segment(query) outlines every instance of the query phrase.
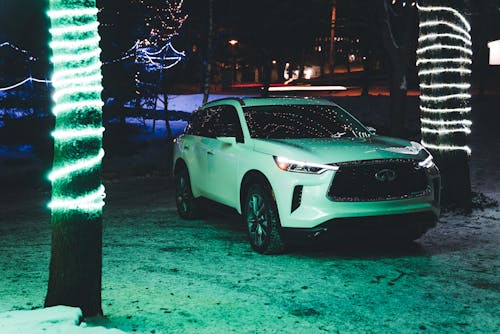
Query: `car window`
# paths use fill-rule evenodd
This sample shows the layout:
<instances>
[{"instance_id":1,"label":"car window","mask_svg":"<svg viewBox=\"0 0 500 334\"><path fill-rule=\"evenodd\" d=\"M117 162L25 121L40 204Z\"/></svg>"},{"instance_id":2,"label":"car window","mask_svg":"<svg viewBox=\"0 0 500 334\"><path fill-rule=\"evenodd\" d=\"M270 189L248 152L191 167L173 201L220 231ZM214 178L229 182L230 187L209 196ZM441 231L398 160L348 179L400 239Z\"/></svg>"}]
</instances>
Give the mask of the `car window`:
<instances>
[{"instance_id":1,"label":"car window","mask_svg":"<svg viewBox=\"0 0 500 334\"><path fill-rule=\"evenodd\" d=\"M203 118L203 110L198 109L192 113L190 120L187 127L186 126L185 132L186 134L197 135L201 135L202 130Z\"/></svg>"},{"instance_id":2,"label":"car window","mask_svg":"<svg viewBox=\"0 0 500 334\"><path fill-rule=\"evenodd\" d=\"M222 105L198 110L192 114L190 122L185 133L213 138L218 137L236 137L238 141L243 141L243 136L241 126L236 110L233 106L226 105Z\"/></svg>"},{"instance_id":3,"label":"car window","mask_svg":"<svg viewBox=\"0 0 500 334\"><path fill-rule=\"evenodd\" d=\"M272 105L270 106L257 106L244 108L244 114L250 134L252 138L290 139L299 138L334 138L357 137L365 137L370 135L368 130L356 119L344 111L339 107L328 105Z\"/></svg>"},{"instance_id":4,"label":"car window","mask_svg":"<svg viewBox=\"0 0 500 334\"><path fill-rule=\"evenodd\" d=\"M220 118L218 119L218 123L216 127L217 136L226 137L236 137L239 142L243 139L243 135L239 118L238 117L236 109L232 106L226 105L224 106L220 106L219 113L220 111Z\"/></svg>"}]
</instances>

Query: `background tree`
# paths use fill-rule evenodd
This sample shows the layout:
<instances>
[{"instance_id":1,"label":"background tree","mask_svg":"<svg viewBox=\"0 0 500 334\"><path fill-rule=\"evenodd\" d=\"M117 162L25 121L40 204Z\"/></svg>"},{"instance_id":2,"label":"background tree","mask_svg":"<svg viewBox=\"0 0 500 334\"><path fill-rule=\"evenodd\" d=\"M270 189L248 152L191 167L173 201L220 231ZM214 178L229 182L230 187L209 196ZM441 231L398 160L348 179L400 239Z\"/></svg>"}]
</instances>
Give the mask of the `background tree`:
<instances>
[{"instance_id":1,"label":"background tree","mask_svg":"<svg viewBox=\"0 0 500 334\"><path fill-rule=\"evenodd\" d=\"M472 40L470 33L471 27L464 14L464 2L454 0L450 1L421 0L418 5L419 19L419 34L417 54L421 93L420 98L422 142L432 153L441 171L443 191L443 202L467 208L471 207L471 188L468 162L471 151L467 144L467 137L470 132L471 93Z\"/></svg>"},{"instance_id":2,"label":"background tree","mask_svg":"<svg viewBox=\"0 0 500 334\"><path fill-rule=\"evenodd\" d=\"M207 43L206 56L204 62L203 60L204 70L203 95L203 103L207 103L210 91L210 87L212 71L213 44L214 32L213 15L214 4L214 0L208 0L208 26Z\"/></svg>"},{"instance_id":3,"label":"background tree","mask_svg":"<svg viewBox=\"0 0 500 334\"><path fill-rule=\"evenodd\" d=\"M54 90L53 99L55 103L53 113L56 117L55 130L52 134L54 138L54 152L53 169L49 176L52 183L52 199L50 203L52 223L52 241L49 280L45 306L64 305L80 307L84 315L89 316L101 314L102 226L102 211L104 194L104 188L101 182L101 161L104 154L102 147L102 132L101 67L97 15L97 9L93 0L78 1L72 0L50 0L48 13L52 27L50 31L52 38L50 45L53 55L51 59L54 68L52 79Z\"/></svg>"},{"instance_id":4,"label":"background tree","mask_svg":"<svg viewBox=\"0 0 500 334\"><path fill-rule=\"evenodd\" d=\"M391 135L398 137L403 137L406 133L405 129L406 113L406 98L408 87L408 82L407 75L410 53L414 51L416 35L416 10L414 4L406 1L401 2L385 0L377 0L376 5L376 11L383 45L388 57L390 68L389 89L390 87L390 119Z\"/></svg>"}]
</instances>

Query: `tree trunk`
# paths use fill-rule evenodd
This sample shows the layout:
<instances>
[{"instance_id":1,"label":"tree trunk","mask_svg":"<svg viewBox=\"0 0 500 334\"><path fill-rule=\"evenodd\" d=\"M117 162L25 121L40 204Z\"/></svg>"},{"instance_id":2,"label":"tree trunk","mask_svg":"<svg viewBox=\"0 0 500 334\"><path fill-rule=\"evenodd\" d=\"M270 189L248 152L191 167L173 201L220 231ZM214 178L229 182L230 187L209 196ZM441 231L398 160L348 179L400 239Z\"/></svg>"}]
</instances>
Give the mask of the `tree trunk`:
<instances>
[{"instance_id":1,"label":"tree trunk","mask_svg":"<svg viewBox=\"0 0 500 334\"><path fill-rule=\"evenodd\" d=\"M336 16L336 0L331 0L331 10L330 31L330 40L328 58L328 65L330 73L329 73L332 78L334 74L335 56L335 48L334 50L335 44L335 38Z\"/></svg>"},{"instance_id":2,"label":"tree trunk","mask_svg":"<svg viewBox=\"0 0 500 334\"><path fill-rule=\"evenodd\" d=\"M205 67L205 72L203 90L203 104L207 102L209 97L212 71L211 66L213 50L213 0L209 0L208 17L208 30L207 47Z\"/></svg>"},{"instance_id":3,"label":"tree trunk","mask_svg":"<svg viewBox=\"0 0 500 334\"><path fill-rule=\"evenodd\" d=\"M53 97L55 104L53 110L55 117L53 169L49 176L52 183L52 200L50 204L52 221L52 242L48 288L44 306L64 305L80 307L85 316L101 315L102 219L104 188L101 183L101 161L104 154L102 147L102 107L101 94L102 90L97 27L81 32L76 30L69 34L64 32L83 25L92 26L97 20L96 12L91 12L95 7L95 0L76 1L72 0L51 0L49 15L51 20L52 48L54 70L52 80L55 88Z\"/></svg>"},{"instance_id":4,"label":"tree trunk","mask_svg":"<svg viewBox=\"0 0 500 334\"><path fill-rule=\"evenodd\" d=\"M92 220L80 215L72 215L68 217L63 214L52 214L52 243L50 267L50 275L48 285L48 290L45 302L45 307L61 305L80 307L85 316L102 314L101 303L101 279L102 257L102 222L100 217Z\"/></svg>"},{"instance_id":5,"label":"tree trunk","mask_svg":"<svg viewBox=\"0 0 500 334\"><path fill-rule=\"evenodd\" d=\"M168 107L168 94L166 93L164 93L164 119L166 127L167 140L170 142L173 137L173 135L171 127L169 122L170 116L169 118Z\"/></svg>"},{"instance_id":6,"label":"tree trunk","mask_svg":"<svg viewBox=\"0 0 500 334\"><path fill-rule=\"evenodd\" d=\"M467 146L467 136L470 132L471 122L468 115L471 111L471 104L470 85L472 57L472 42L470 34L470 26L464 16L460 12L460 6L464 6L456 1L449 1L421 0L418 7L419 11L419 43L417 53L417 63L421 90L420 99L422 142L432 153L441 172L442 180L442 203L446 206L457 206L467 209L471 208L471 187L468 161L471 149Z\"/></svg>"},{"instance_id":7,"label":"tree trunk","mask_svg":"<svg viewBox=\"0 0 500 334\"><path fill-rule=\"evenodd\" d=\"M405 105L407 92L407 79L406 74L408 62L409 51L409 47L412 36L412 28L415 22L415 16L414 9L409 5L404 9L398 18L400 25L391 24L391 16L392 10L386 0L379 0L377 10L379 23L382 33L382 40L384 47L388 54L391 68L390 83L390 121L391 135L397 137L401 137L406 135L405 125L406 115Z\"/></svg>"}]
</instances>

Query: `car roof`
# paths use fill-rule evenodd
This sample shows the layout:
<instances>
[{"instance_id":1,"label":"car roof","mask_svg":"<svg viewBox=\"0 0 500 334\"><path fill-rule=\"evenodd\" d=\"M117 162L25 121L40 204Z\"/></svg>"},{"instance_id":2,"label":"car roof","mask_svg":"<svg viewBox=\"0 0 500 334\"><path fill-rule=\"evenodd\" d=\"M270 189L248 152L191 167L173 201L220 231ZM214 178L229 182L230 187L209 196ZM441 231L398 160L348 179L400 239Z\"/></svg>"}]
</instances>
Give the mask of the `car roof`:
<instances>
[{"instance_id":1,"label":"car roof","mask_svg":"<svg viewBox=\"0 0 500 334\"><path fill-rule=\"evenodd\" d=\"M253 106L276 105L303 104L312 105L338 105L324 98L308 97L286 97L280 96L282 97L228 97L211 101L205 104L202 108L212 106L219 105L229 101L236 101L242 106Z\"/></svg>"}]
</instances>

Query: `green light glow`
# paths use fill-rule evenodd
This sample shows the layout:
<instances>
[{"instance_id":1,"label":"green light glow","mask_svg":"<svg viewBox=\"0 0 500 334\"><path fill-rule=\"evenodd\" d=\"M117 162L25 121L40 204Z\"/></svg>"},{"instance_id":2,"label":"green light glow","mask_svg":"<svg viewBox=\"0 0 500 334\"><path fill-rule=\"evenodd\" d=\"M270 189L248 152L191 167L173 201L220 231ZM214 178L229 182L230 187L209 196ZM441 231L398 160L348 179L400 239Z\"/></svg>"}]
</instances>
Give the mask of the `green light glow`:
<instances>
[{"instance_id":1,"label":"green light glow","mask_svg":"<svg viewBox=\"0 0 500 334\"><path fill-rule=\"evenodd\" d=\"M52 27L50 31L52 38L50 44L53 54L52 61L54 68L52 79L54 90L53 99L55 103L53 113L56 117L56 128L52 135L54 139L54 158L53 169L48 178L52 183L52 200L49 206L53 214L77 212L94 215L101 213L104 204L105 190L100 180L100 165L105 152L102 148L102 138L104 130L102 126L102 82L100 55L97 15L98 11L95 5L95 0L78 1L66 0L51 0L48 14Z\"/></svg>"},{"instance_id":2,"label":"green light glow","mask_svg":"<svg viewBox=\"0 0 500 334\"><path fill-rule=\"evenodd\" d=\"M104 127L98 128L94 128L89 127L85 128L68 130L62 130L54 131L52 132L52 136L56 139L63 140L74 139L78 139L88 137L97 137L101 136L101 138L104 131Z\"/></svg>"}]
</instances>

